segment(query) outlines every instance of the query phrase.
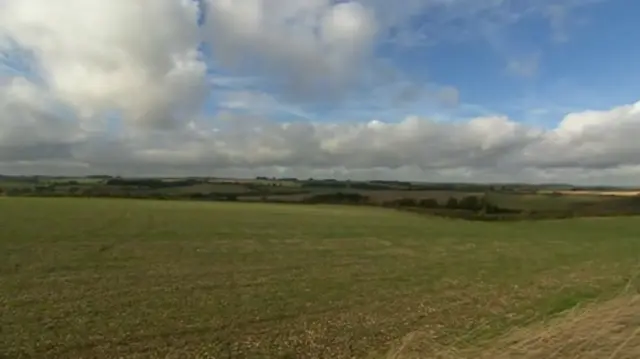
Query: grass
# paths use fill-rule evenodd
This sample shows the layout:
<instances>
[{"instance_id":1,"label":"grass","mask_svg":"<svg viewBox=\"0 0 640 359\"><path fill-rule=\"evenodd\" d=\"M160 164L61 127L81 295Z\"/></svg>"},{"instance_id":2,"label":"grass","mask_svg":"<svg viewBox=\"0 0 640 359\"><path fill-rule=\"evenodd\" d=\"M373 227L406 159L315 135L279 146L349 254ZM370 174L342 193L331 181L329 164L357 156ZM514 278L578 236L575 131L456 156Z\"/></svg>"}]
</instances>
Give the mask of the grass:
<instances>
[{"instance_id":1,"label":"grass","mask_svg":"<svg viewBox=\"0 0 640 359\"><path fill-rule=\"evenodd\" d=\"M551 194L538 193L530 194L490 193L487 198L494 204L504 208L528 210L535 211L572 210L576 205L587 204L596 204L616 200L614 197L608 197L596 194L588 194L584 193L580 194L562 195L555 196Z\"/></svg>"},{"instance_id":2,"label":"grass","mask_svg":"<svg viewBox=\"0 0 640 359\"><path fill-rule=\"evenodd\" d=\"M4 189L23 188L27 188L31 187L35 184L34 183L23 181L14 181L0 180L0 189Z\"/></svg>"},{"instance_id":3,"label":"grass","mask_svg":"<svg viewBox=\"0 0 640 359\"><path fill-rule=\"evenodd\" d=\"M356 190L355 192L368 196L375 202L378 203L395 200L403 198L412 198L416 200L427 199L434 199L442 205L446 203L449 198L461 199L467 196L481 196L484 194L480 192L448 191L442 190L432 190L428 191L422 190L402 191L396 190Z\"/></svg>"},{"instance_id":4,"label":"grass","mask_svg":"<svg viewBox=\"0 0 640 359\"><path fill-rule=\"evenodd\" d=\"M498 337L517 326L546 319L585 301L603 300L629 282L630 275L637 270L639 247L636 217L507 223L478 223L426 217L377 208L259 204L76 199L1 198L0 211L0 358L329 358L371 358L384 355L408 335L419 332L437 345L465 348Z\"/></svg>"},{"instance_id":5,"label":"grass","mask_svg":"<svg viewBox=\"0 0 640 359\"><path fill-rule=\"evenodd\" d=\"M626 295L604 303L589 306L572 311L563 317L543 324L517 330L492 343L480 353L474 353L469 357L484 359L506 359L526 355L527 359L569 358L596 359L604 358L629 359L640 357L640 297L636 295Z\"/></svg>"},{"instance_id":6,"label":"grass","mask_svg":"<svg viewBox=\"0 0 640 359\"><path fill-rule=\"evenodd\" d=\"M408 334L400 342L398 346L389 351L385 359L511 359L515 358L534 359L632 359L640 357L640 296L626 291L616 298L602 303L594 303L574 308L559 317L523 328L517 328L501 337L470 348L459 349L439 345L431 341L426 333L417 331Z\"/></svg>"},{"instance_id":7,"label":"grass","mask_svg":"<svg viewBox=\"0 0 640 359\"><path fill-rule=\"evenodd\" d=\"M189 186L180 187L165 189L158 190L158 192L166 193L170 194L175 193L208 193L212 192L221 193L240 194L250 192L250 189L245 186L235 184L215 183L207 183L205 184L200 184Z\"/></svg>"}]
</instances>

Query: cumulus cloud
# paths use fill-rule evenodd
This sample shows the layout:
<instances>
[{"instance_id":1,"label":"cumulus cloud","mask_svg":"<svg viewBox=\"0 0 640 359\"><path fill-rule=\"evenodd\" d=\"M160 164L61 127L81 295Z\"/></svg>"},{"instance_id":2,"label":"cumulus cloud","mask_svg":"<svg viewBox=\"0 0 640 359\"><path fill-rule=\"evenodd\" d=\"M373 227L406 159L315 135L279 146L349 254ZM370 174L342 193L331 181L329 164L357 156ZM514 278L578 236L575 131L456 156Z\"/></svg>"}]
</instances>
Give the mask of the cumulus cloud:
<instances>
[{"instance_id":1,"label":"cumulus cloud","mask_svg":"<svg viewBox=\"0 0 640 359\"><path fill-rule=\"evenodd\" d=\"M635 139L640 135L640 102L630 105L622 106L606 111L588 111L568 114L557 128L547 133L545 137L525 154L532 164L543 168L547 167L601 169L608 169L620 166L635 166L640 164L638 157L640 146Z\"/></svg>"},{"instance_id":2,"label":"cumulus cloud","mask_svg":"<svg viewBox=\"0 0 640 359\"><path fill-rule=\"evenodd\" d=\"M262 0L233 1L229 0L206 0L206 20L205 30L210 40L216 57L225 67L248 69L277 78L292 97L301 98L305 96L336 95L358 80L358 67L364 64L363 60L370 55L378 29L376 19L370 9L357 2L335 2L328 0L311 0L307 1L287 0L278 1Z\"/></svg>"},{"instance_id":3,"label":"cumulus cloud","mask_svg":"<svg viewBox=\"0 0 640 359\"><path fill-rule=\"evenodd\" d=\"M284 175L288 176L454 180L585 181L589 178L625 182L640 173L640 146L636 139L640 132L640 103L601 111L568 114L555 129L538 129L504 116L482 117L463 122L440 122L427 117L409 116L393 122L370 121L352 122L341 117L320 122L272 120L267 116L272 109L308 119L309 115L272 94L244 86L256 78L268 77L273 87L282 86L284 94L296 99L342 97L366 80L377 40L408 22L416 10L438 7L453 19L468 16L461 10L466 0L410 1L402 8L385 1L277 0L233 0L0 0L0 173L78 174L101 173L136 175ZM428 93L444 104L455 105L460 100L457 88L444 86ZM211 59L228 69L243 70L244 78L208 74ZM199 109L212 90L218 98L215 115ZM423 91L410 85L399 94L402 100L416 99ZM468 14L492 8L490 2L475 2ZM252 112L220 112L240 109L256 109ZM213 57L203 57L208 50Z\"/></svg>"},{"instance_id":4,"label":"cumulus cloud","mask_svg":"<svg viewBox=\"0 0 640 359\"><path fill-rule=\"evenodd\" d=\"M197 3L192 1L158 0L131 1L127 0L67 0L62 2L47 0L5 0L0 3L0 36L3 53L23 53L22 62L30 63L45 86L63 102L76 109L82 119L92 119L115 109L131 124L146 126L170 126L197 107L206 91L205 78L206 68L197 51L200 40L199 36Z\"/></svg>"},{"instance_id":5,"label":"cumulus cloud","mask_svg":"<svg viewBox=\"0 0 640 359\"><path fill-rule=\"evenodd\" d=\"M19 129L2 138L0 170L25 169L29 163L37 163L40 168L48 168L54 163L63 163L60 168L88 173L105 172L127 174L232 174L255 175L264 173L303 176L318 176L325 175L355 178L399 178L441 180L461 180L586 181L593 178L615 180L617 175L628 179L640 169L640 146L636 140L640 132L640 103L597 112L570 113L555 129L546 130L529 127L504 117L484 117L465 122L440 122L418 117L408 117L396 124L373 121L358 123L282 123L260 118L228 113L203 121L194 121L180 130L146 132L96 139L83 137L74 126L65 128L60 122L46 131L30 133ZM24 83L16 83L12 92L13 106L2 105L16 118L34 120L32 129L48 128L43 124L51 122L51 112L37 112L39 103ZM50 158L53 150L38 152L36 146L62 146L67 149ZM22 157L6 156L8 146ZM16 141L18 135L25 140Z\"/></svg>"},{"instance_id":6,"label":"cumulus cloud","mask_svg":"<svg viewBox=\"0 0 640 359\"><path fill-rule=\"evenodd\" d=\"M221 110L239 110L246 113L257 114L273 114L277 115L282 114L304 119L312 119L313 115L294 105L291 105L280 101L273 96L265 92L241 90L237 91L226 91L221 95L217 105Z\"/></svg>"},{"instance_id":7,"label":"cumulus cloud","mask_svg":"<svg viewBox=\"0 0 640 359\"><path fill-rule=\"evenodd\" d=\"M69 158L71 145L83 140L83 133L77 124L64 118L64 108L59 106L52 96L24 78L13 78L0 88L0 137L0 160L9 161L15 161L31 159L58 158Z\"/></svg>"}]
</instances>

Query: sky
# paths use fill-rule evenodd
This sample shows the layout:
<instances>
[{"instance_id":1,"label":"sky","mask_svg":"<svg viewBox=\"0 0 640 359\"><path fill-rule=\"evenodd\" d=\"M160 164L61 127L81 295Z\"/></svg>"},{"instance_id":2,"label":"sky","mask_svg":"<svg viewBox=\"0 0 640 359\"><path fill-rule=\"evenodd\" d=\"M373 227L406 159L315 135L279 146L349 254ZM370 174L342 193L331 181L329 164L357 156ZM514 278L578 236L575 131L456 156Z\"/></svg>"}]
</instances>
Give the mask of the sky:
<instances>
[{"instance_id":1,"label":"sky","mask_svg":"<svg viewBox=\"0 0 640 359\"><path fill-rule=\"evenodd\" d=\"M640 185L640 32L640 2L629 0L80 0L0 0L0 174L163 176L285 176L363 180L562 183L618 185Z\"/></svg>"}]
</instances>

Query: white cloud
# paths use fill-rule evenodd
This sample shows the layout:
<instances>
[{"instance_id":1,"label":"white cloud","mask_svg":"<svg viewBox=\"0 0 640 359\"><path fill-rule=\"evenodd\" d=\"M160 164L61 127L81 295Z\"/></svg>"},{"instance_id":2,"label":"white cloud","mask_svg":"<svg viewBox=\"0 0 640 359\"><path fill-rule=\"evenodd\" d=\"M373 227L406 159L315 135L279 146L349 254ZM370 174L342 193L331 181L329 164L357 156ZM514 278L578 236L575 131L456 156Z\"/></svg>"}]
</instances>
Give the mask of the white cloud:
<instances>
[{"instance_id":1,"label":"white cloud","mask_svg":"<svg viewBox=\"0 0 640 359\"><path fill-rule=\"evenodd\" d=\"M197 24L198 9L196 2L169 0L67 0L63 1L41 0L5 0L1 2L0 23L0 35L5 47L11 46L14 50L30 54L22 61L30 61L46 85L60 100L74 107L82 118L91 119L114 109L121 111L125 119L132 124L150 126L167 126L196 107L206 90L204 78L206 67L198 57L199 32Z\"/></svg>"},{"instance_id":2,"label":"white cloud","mask_svg":"<svg viewBox=\"0 0 640 359\"><path fill-rule=\"evenodd\" d=\"M486 33L488 27L497 32L527 16L547 16L551 12L577 7L575 0L517 0L513 1L443 0L405 0L400 7L395 2L379 0L342 1L322 0L245 0L241 1L223 0L204 0L207 5L206 33L211 41L216 58L225 67L240 71L249 69L256 74L271 78L283 92L295 100L320 99L327 96L333 100L342 98L359 85L369 85L384 76L370 59L380 41L387 41L402 46L412 46L424 43L432 44L444 41L455 41L472 37L493 36ZM517 60L508 66L518 73L533 73L537 67L537 59ZM413 20L418 16L424 17L419 27Z\"/></svg>"},{"instance_id":3,"label":"white cloud","mask_svg":"<svg viewBox=\"0 0 640 359\"><path fill-rule=\"evenodd\" d=\"M608 111L592 111L569 114L555 129L545 130L520 124L504 116L482 117L466 122L440 122L413 116L396 123L374 121L355 123L281 123L262 118L226 113L215 118L201 119L173 131L128 132L98 137L88 135L76 127L56 117L55 103L50 103L27 82L20 79L3 93L4 103L3 129L9 128L8 136L0 136L0 172L21 169L29 172L29 164L55 172L55 168L90 173L103 172L127 174L241 174L282 173L299 176L338 175L351 178L376 177L434 180L502 180L583 182L595 179L606 182L634 180L632 174L640 174L640 145L636 139L640 133L640 103L614 108Z\"/></svg>"},{"instance_id":4,"label":"white cloud","mask_svg":"<svg viewBox=\"0 0 640 359\"><path fill-rule=\"evenodd\" d=\"M37 159L48 158L70 157L69 152L71 145L83 140L84 134L80 127L75 123L64 118L64 108L59 105L52 96L24 78L13 78L0 88L0 160L7 160L16 161L33 158Z\"/></svg>"},{"instance_id":5,"label":"white cloud","mask_svg":"<svg viewBox=\"0 0 640 359\"><path fill-rule=\"evenodd\" d=\"M525 157L534 165L544 167L584 168L591 169L608 169L620 166L633 166L640 165L640 144L635 140L640 134L640 102L630 105L622 106L606 111L587 111L568 114L554 130L548 132L540 142L530 148Z\"/></svg>"},{"instance_id":6,"label":"white cloud","mask_svg":"<svg viewBox=\"0 0 640 359\"><path fill-rule=\"evenodd\" d=\"M571 113L552 131L526 126L504 116L486 116L466 122L441 122L413 115L393 122L351 122L338 118L320 123L280 122L258 116L273 111L308 117L305 112L285 101L282 93L273 94L253 85L268 77L270 85L292 98L320 100L347 96L351 87L368 80L377 39L387 36L390 29L407 28L417 10L433 11L434 24L457 20L473 21L473 16L489 11L498 23L509 23L536 4L527 0L514 10L499 1L483 2L463 0L409 1L403 7L389 1L363 0L359 3L324 0L202 0L206 10L205 26L199 27L199 2L187 0L0 0L0 104L0 172L12 173L233 174L276 173L299 176L335 175L364 178L389 177L435 180L559 180L573 182L596 178L602 181L628 181L640 172L640 104L622 106L608 111ZM208 65L198 50L204 40L209 42L216 60L227 67L245 70L243 76L207 76ZM439 87L432 92L427 85L424 92L444 104L457 105L459 94L455 87ZM210 91L219 99L218 110L255 110L244 114L225 112L213 116L202 113L199 108ZM400 97L411 100L422 95L421 87L403 87ZM378 80L394 77L381 71ZM533 66L514 66L522 72ZM429 27L421 29L438 37Z\"/></svg>"},{"instance_id":7,"label":"white cloud","mask_svg":"<svg viewBox=\"0 0 640 359\"><path fill-rule=\"evenodd\" d=\"M329 0L312 0L308 1L286 0L281 1L267 0L248 0L242 1L220 0L205 0L207 10L206 33L211 41L216 58L226 67L256 70L262 75L275 77L292 97L301 98L307 96L337 95L337 91L345 90L352 83L358 81L359 69L372 50L378 29L376 19L368 8L356 2L340 3L336 4Z\"/></svg>"},{"instance_id":8,"label":"white cloud","mask_svg":"<svg viewBox=\"0 0 640 359\"><path fill-rule=\"evenodd\" d=\"M228 91L221 94L220 99L217 103L218 108L225 110L240 110L244 112L256 115L263 114L286 114L305 119L312 119L313 116L296 106L290 105L280 101L273 96L265 92L249 91Z\"/></svg>"}]
</instances>

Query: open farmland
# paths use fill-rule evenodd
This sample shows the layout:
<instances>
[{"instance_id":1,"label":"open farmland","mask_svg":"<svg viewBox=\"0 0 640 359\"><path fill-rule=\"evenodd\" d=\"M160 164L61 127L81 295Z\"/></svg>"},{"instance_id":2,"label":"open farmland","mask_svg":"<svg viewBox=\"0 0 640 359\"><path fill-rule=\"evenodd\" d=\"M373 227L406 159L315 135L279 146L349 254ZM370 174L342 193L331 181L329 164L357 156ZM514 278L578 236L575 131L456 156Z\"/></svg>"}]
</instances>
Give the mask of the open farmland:
<instances>
[{"instance_id":1,"label":"open farmland","mask_svg":"<svg viewBox=\"0 0 640 359\"><path fill-rule=\"evenodd\" d=\"M581 205L593 205L616 201L619 198L612 198L595 194L554 195L550 193L511 194L503 193L490 193L488 196L489 200L498 205L507 208L514 208L526 210L569 210Z\"/></svg>"},{"instance_id":2,"label":"open farmland","mask_svg":"<svg viewBox=\"0 0 640 359\"><path fill-rule=\"evenodd\" d=\"M579 195L577 196L586 195L612 196L624 196L622 197L636 196L640 195L640 191L631 190L623 191L582 191L576 190L578 191L559 191L558 193L565 195Z\"/></svg>"},{"instance_id":3,"label":"open farmland","mask_svg":"<svg viewBox=\"0 0 640 359\"><path fill-rule=\"evenodd\" d=\"M462 350L501 336L513 328L539 322L587 301L606 301L634 282L640 250L636 217L525 222L485 223L429 217L371 207L328 206L101 199L46 199L6 197L0 201L0 358L386 358L408 338L418 337L424 351L434 347Z\"/></svg>"}]
</instances>

